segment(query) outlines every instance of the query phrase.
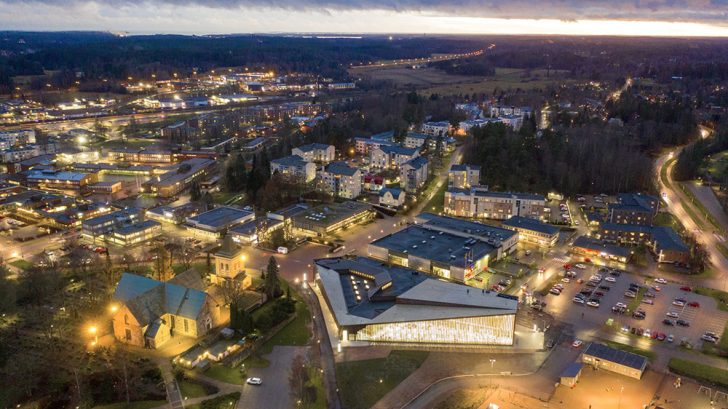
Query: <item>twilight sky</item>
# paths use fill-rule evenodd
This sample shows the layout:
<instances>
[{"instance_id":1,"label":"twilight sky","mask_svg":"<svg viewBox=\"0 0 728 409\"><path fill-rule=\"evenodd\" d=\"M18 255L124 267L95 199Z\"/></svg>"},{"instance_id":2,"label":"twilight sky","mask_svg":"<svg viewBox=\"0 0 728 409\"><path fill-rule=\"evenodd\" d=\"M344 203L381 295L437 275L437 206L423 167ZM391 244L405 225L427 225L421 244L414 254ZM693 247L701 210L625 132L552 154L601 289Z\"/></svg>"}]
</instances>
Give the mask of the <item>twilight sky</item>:
<instances>
[{"instance_id":1,"label":"twilight sky","mask_svg":"<svg viewBox=\"0 0 728 409\"><path fill-rule=\"evenodd\" d=\"M165 33L200 34L266 32L404 33L555 34L644 35L661 36L728 36L728 0L460 0L456 1L430 0L204 0L100 0L88 2L77 0L0 0L0 30L93 30L126 31L134 34Z\"/></svg>"}]
</instances>

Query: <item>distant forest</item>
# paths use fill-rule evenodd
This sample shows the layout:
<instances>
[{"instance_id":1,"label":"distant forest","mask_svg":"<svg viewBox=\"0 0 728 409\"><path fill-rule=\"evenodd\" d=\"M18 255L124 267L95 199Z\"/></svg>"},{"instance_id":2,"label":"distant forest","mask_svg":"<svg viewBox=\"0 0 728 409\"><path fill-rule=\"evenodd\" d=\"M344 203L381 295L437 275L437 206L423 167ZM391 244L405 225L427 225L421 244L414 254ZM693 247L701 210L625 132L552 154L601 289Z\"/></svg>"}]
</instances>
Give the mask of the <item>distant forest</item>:
<instances>
[{"instance_id":1,"label":"distant forest","mask_svg":"<svg viewBox=\"0 0 728 409\"><path fill-rule=\"evenodd\" d=\"M274 69L280 72L307 72L337 79L346 79L349 64L367 63L371 61L419 57L440 53L455 53L487 48L494 44L484 55L464 60L432 63L436 67L453 74L485 76L492 75L496 67L561 70L571 77L600 80L632 75L651 77L664 82L677 75L695 81L728 77L728 41L716 39L637 39L586 37L441 36L402 36L391 40L383 36L365 36L361 38L327 38L261 35L195 36L167 35L120 36L99 32L62 32L56 33L0 32L0 93L10 91L13 77L23 75L39 75L50 69L75 80L75 72L83 72L86 79L150 78L152 73L159 79L168 79L174 72L185 74L195 69L202 72L219 67L244 66Z\"/></svg>"}]
</instances>

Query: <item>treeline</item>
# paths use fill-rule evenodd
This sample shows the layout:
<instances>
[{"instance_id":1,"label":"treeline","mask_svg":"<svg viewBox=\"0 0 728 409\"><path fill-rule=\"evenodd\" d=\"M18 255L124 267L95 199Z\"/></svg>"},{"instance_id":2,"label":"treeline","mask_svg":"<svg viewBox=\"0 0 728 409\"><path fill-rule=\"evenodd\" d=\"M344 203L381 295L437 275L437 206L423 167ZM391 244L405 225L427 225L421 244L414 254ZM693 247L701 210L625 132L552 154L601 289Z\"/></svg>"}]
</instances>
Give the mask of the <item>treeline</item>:
<instances>
[{"instance_id":1,"label":"treeline","mask_svg":"<svg viewBox=\"0 0 728 409\"><path fill-rule=\"evenodd\" d=\"M701 166L706 157L728 149L728 122L724 121L717 126L712 138L700 139L685 147L679 154L673 170L673 175L676 179L681 181L695 179L698 175ZM715 181L723 184L728 183L728 181Z\"/></svg>"},{"instance_id":2,"label":"treeline","mask_svg":"<svg viewBox=\"0 0 728 409\"><path fill-rule=\"evenodd\" d=\"M553 190L566 194L589 193L614 193L622 191L636 191L649 190L652 178L650 159L625 138L620 129L593 126L555 131L544 131L541 139L535 136L535 123L530 119L519 132L514 132L502 124L489 124L484 127L474 129L472 139L465 150L464 162L481 165L481 181L493 190L503 191L546 192Z\"/></svg>"}]
</instances>

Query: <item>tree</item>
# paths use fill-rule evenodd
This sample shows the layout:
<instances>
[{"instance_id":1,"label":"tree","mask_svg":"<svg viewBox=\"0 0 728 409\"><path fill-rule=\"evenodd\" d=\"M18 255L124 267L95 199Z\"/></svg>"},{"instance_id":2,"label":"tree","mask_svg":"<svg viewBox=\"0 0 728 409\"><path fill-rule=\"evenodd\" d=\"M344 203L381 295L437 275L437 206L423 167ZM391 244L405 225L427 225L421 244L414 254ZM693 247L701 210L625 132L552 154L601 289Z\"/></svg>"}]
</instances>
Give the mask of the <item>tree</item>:
<instances>
[{"instance_id":1,"label":"tree","mask_svg":"<svg viewBox=\"0 0 728 409\"><path fill-rule=\"evenodd\" d=\"M271 234L270 239L273 248L277 248L286 245L287 241L286 241L284 229L277 229Z\"/></svg>"},{"instance_id":2,"label":"tree","mask_svg":"<svg viewBox=\"0 0 728 409\"><path fill-rule=\"evenodd\" d=\"M280 282L278 277L279 269L278 264L275 258L271 255L267 266L265 279L264 284L264 291L270 300L280 296L282 292L281 293Z\"/></svg>"},{"instance_id":3,"label":"tree","mask_svg":"<svg viewBox=\"0 0 728 409\"><path fill-rule=\"evenodd\" d=\"M198 201L202 198L202 194L199 183L197 182L193 182L190 188L190 195L191 201L197 202Z\"/></svg>"},{"instance_id":4,"label":"tree","mask_svg":"<svg viewBox=\"0 0 728 409\"><path fill-rule=\"evenodd\" d=\"M17 290L14 282L8 278L9 272L2 259L0 259L0 313L8 313L14 311L16 306Z\"/></svg>"}]
</instances>

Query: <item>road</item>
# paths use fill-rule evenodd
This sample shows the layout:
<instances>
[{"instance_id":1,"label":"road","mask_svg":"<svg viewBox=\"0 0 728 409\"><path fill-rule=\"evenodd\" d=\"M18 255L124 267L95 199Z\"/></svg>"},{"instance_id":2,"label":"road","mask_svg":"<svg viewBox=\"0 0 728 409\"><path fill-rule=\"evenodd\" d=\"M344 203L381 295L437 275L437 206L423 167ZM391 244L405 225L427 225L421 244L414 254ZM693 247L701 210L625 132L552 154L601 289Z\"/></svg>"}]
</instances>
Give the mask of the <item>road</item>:
<instances>
[{"instance_id":1,"label":"road","mask_svg":"<svg viewBox=\"0 0 728 409\"><path fill-rule=\"evenodd\" d=\"M685 209L690 200L677 186L677 182L672 178L672 169L675 161L668 163L671 158L676 157L679 151L668 153L663 155L656 160L654 170L660 191L664 193L664 198L669 211L679 220L687 230L694 234L696 238L705 248L709 255L709 259L715 270L715 276L705 279L713 288L719 288L725 290L728 283L728 261L718 249L717 245L719 241L712 231L706 231L700 228ZM667 185L663 179L661 171L664 166L667 166ZM704 219L700 212L694 211L695 214ZM705 226L711 226L707 220L703 220Z\"/></svg>"}]
</instances>

